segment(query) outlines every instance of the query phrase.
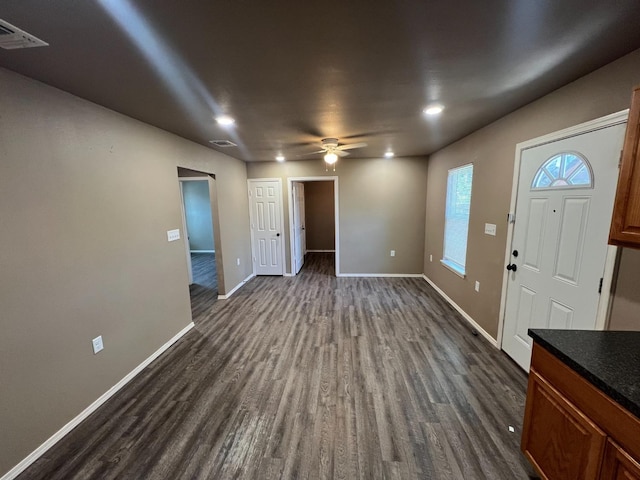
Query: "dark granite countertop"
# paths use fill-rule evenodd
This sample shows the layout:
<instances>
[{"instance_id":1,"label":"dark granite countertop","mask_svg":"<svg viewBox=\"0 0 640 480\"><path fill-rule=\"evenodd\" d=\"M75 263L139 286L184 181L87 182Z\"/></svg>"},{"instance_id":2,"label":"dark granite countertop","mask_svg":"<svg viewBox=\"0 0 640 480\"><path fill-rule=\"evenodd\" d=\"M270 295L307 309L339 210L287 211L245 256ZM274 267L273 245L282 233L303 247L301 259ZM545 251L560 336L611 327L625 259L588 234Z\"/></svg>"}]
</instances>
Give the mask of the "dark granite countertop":
<instances>
[{"instance_id":1,"label":"dark granite countertop","mask_svg":"<svg viewBox=\"0 0 640 480\"><path fill-rule=\"evenodd\" d=\"M640 332L622 331L592 331L570 330L531 329L527 332L535 341L592 384L640 419Z\"/></svg>"}]
</instances>

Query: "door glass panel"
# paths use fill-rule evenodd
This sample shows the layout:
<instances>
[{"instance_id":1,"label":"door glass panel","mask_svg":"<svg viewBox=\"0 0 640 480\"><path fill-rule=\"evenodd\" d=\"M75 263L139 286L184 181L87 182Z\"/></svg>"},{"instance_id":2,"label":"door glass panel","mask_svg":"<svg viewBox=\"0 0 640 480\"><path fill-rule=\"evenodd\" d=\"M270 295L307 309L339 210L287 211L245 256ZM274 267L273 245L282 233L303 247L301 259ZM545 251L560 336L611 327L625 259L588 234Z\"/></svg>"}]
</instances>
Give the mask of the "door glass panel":
<instances>
[{"instance_id":1,"label":"door glass panel","mask_svg":"<svg viewBox=\"0 0 640 480\"><path fill-rule=\"evenodd\" d=\"M563 152L553 156L543 163L536 173L532 185L532 190L547 189L570 188L593 188L593 182L592 170L587 159L576 153L570 152Z\"/></svg>"}]
</instances>

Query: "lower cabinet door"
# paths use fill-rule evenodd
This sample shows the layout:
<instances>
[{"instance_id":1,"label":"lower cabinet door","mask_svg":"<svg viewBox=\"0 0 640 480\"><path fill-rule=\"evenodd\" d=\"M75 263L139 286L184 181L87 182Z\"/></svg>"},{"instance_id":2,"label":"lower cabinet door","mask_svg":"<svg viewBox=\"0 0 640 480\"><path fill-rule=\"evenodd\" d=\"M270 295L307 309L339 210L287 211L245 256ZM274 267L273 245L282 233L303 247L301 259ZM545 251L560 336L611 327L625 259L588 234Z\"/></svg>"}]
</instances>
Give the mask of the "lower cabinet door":
<instances>
[{"instance_id":1,"label":"lower cabinet door","mask_svg":"<svg viewBox=\"0 0 640 480\"><path fill-rule=\"evenodd\" d=\"M598 480L600 473L600 469L607 435L543 378L532 369L530 372L521 449L543 478L550 480Z\"/></svg>"},{"instance_id":2,"label":"lower cabinet door","mask_svg":"<svg viewBox=\"0 0 640 480\"><path fill-rule=\"evenodd\" d=\"M640 480L640 464L614 442L610 438L607 442L601 477L602 480Z\"/></svg>"}]
</instances>

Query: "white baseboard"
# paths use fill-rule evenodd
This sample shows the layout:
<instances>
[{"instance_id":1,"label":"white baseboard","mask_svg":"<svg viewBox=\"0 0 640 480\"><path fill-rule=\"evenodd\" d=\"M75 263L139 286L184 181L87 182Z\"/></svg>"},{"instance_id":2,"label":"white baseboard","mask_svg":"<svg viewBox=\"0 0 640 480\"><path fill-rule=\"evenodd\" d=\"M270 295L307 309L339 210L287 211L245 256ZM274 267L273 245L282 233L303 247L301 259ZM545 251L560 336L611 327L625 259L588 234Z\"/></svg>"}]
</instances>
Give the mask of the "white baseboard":
<instances>
[{"instance_id":1,"label":"white baseboard","mask_svg":"<svg viewBox=\"0 0 640 480\"><path fill-rule=\"evenodd\" d=\"M432 281L425 275L421 275L424 280L428 282L430 286L434 288L443 298L461 314L475 330L483 336L494 347L499 349L497 341L485 330L469 315L447 295Z\"/></svg>"},{"instance_id":2,"label":"white baseboard","mask_svg":"<svg viewBox=\"0 0 640 480\"><path fill-rule=\"evenodd\" d=\"M227 294L223 295L218 295L218 299L220 300L224 300L229 298L240 288L255 276L255 274L253 273L243 280L230 291Z\"/></svg>"},{"instance_id":3,"label":"white baseboard","mask_svg":"<svg viewBox=\"0 0 640 480\"><path fill-rule=\"evenodd\" d=\"M421 278L424 276L421 274L395 274L373 273L340 273L335 276L342 277L366 277L377 278L375 277L384 278Z\"/></svg>"},{"instance_id":4,"label":"white baseboard","mask_svg":"<svg viewBox=\"0 0 640 480\"><path fill-rule=\"evenodd\" d=\"M306 250L306 253L335 253L335 250Z\"/></svg>"},{"instance_id":5,"label":"white baseboard","mask_svg":"<svg viewBox=\"0 0 640 480\"><path fill-rule=\"evenodd\" d=\"M215 250L190 250L190 253L215 253Z\"/></svg>"},{"instance_id":6,"label":"white baseboard","mask_svg":"<svg viewBox=\"0 0 640 480\"><path fill-rule=\"evenodd\" d=\"M288 273L286 272L282 275L285 277L291 277L296 276L292 273Z\"/></svg>"},{"instance_id":7,"label":"white baseboard","mask_svg":"<svg viewBox=\"0 0 640 480\"><path fill-rule=\"evenodd\" d=\"M194 327L194 323L191 322L144 361L79 414L48 439L18 464L0 478L0 480L13 480L47 451L84 420L95 411L121 389L145 368L150 364L190 330Z\"/></svg>"}]
</instances>

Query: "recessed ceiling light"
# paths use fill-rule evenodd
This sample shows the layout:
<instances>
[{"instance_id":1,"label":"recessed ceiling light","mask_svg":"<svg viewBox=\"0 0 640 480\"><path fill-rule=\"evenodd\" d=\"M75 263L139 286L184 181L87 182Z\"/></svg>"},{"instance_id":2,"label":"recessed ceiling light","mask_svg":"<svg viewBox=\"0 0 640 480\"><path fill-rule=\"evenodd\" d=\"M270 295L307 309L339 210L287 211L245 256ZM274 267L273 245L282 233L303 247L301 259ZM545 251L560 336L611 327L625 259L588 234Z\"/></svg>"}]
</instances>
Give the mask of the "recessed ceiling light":
<instances>
[{"instance_id":1,"label":"recessed ceiling light","mask_svg":"<svg viewBox=\"0 0 640 480\"><path fill-rule=\"evenodd\" d=\"M444 106L438 104L434 104L426 107L423 111L424 114L429 115L435 115L439 114L444 110Z\"/></svg>"},{"instance_id":2,"label":"recessed ceiling light","mask_svg":"<svg viewBox=\"0 0 640 480\"><path fill-rule=\"evenodd\" d=\"M387 158L393 158L395 154L391 151L387 151L386 153L385 151L384 157Z\"/></svg>"},{"instance_id":3,"label":"recessed ceiling light","mask_svg":"<svg viewBox=\"0 0 640 480\"><path fill-rule=\"evenodd\" d=\"M216 121L219 125L224 126L229 126L234 124L235 120L231 117L226 115L224 115L216 117Z\"/></svg>"},{"instance_id":4,"label":"recessed ceiling light","mask_svg":"<svg viewBox=\"0 0 640 480\"><path fill-rule=\"evenodd\" d=\"M285 161L285 157L281 154L280 154L276 156L276 160L279 162L281 162Z\"/></svg>"}]
</instances>

